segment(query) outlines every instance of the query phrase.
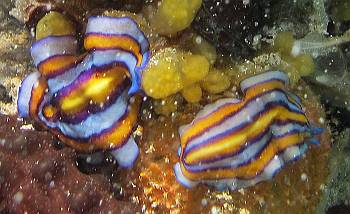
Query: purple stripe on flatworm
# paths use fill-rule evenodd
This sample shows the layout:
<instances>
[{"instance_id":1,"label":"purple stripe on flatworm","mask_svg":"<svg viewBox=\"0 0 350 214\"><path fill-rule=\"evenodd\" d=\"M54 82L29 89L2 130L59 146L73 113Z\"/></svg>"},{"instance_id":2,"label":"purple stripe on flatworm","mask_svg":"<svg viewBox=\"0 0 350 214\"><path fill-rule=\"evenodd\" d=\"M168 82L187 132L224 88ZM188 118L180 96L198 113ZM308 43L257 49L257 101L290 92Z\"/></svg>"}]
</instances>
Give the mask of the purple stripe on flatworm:
<instances>
[{"instance_id":1,"label":"purple stripe on flatworm","mask_svg":"<svg viewBox=\"0 0 350 214\"><path fill-rule=\"evenodd\" d=\"M39 46L43 44L42 43L47 41L50 40L54 40L65 39L66 37L67 41L69 39L77 40L76 39L73 35L60 36L50 35L52 36L45 37L39 40L35 41L32 45L31 49L36 48L38 48L35 46Z\"/></svg>"},{"instance_id":2,"label":"purple stripe on flatworm","mask_svg":"<svg viewBox=\"0 0 350 214\"><path fill-rule=\"evenodd\" d=\"M224 122L230 118L233 117L242 111L245 110L250 103L255 101L258 98L271 93L274 92L281 92L285 99L287 96L283 90L279 89L271 89L273 90L266 91L248 100L241 108L236 111L231 113L224 117L220 120L208 127L189 138L186 142L186 145L187 145L196 138L202 135L207 132L208 132L213 128L219 126ZM304 112L300 111L295 111L293 110L287 105L288 103L297 108L299 108L292 103L284 101L285 102L280 101L282 102L271 102L266 105L265 104L266 108L252 116L254 119L258 115L262 113L267 109L269 104L272 103L276 103L281 105L284 104L283 106L287 108L290 111L295 113L304 115ZM238 129L241 129L242 125L236 126L236 129L231 130L234 131ZM244 123L242 124L244 125L251 124L248 122ZM204 119L210 117L210 115L207 116L202 119ZM192 148L190 147L192 146L186 146L186 147L186 151L188 147ZM228 104L231 105L233 104Z\"/></svg>"},{"instance_id":3,"label":"purple stripe on flatworm","mask_svg":"<svg viewBox=\"0 0 350 214\"><path fill-rule=\"evenodd\" d=\"M302 126L307 126L307 124L292 120L289 119L285 121L274 121L269 124L262 132L252 139L247 142L246 144L241 145L239 149L236 151L232 153L226 155L222 155L218 157L202 160L201 159L200 163L209 163L225 159L226 158L238 155L243 152L246 148L256 143L260 140L270 131L270 127L273 125L277 125L281 126L283 125L294 124ZM181 157L182 162L188 164L186 165L190 166L185 160L186 156L191 152L192 152L201 148L203 146L198 146L200 147L195 147L189 151L188 151L183 155ZM217 136L213 137L213 138L206 141L208 143L205 145L210 145L211 143L215 143L218 139L217 140ZM278 138L287 136L289 133L288 131L287 135L283 135L278 137ZM194 165L198 164L197 162L190 165ZM226 135L232 134L230 133L226 133Z\"/></svg>"},{"instance_id":4,"label":"purple stripe on flatworm","mask_svg":"<svg viewBox=\"0 0 350 214\"><path fill-rule=\"evenodd\" d=\"M104 102L102 106L99 104L94 103L92 104L89 103L86 108L81 109L81 111L77 113L72 114L66 114L62 112L60 112L59 116L60 120L65 122L69 124L75 124L79 123L84 120L91 114L92 114L103 111L112 105L118 98L123 91L127 88L130 83L129 79L125 79L118 85L116 89L113 90L110 95L109 99L108 99ZM60 100L67 96L78 87L83 83L91 78L92 75L95 74L95 71L91 70L90 71L79 77L77 77L82 79L80 79L72 85L68 88L64 88L67 89L61 93L54 98L51 102L55 107L59 106L59 104Z\"/></svg>"},{"instance_id":5,"label":"purple stripe on flatworm","mask_svg":"<svg viewBox=\"0 0 350 214\"><path fill-rule=\"evenodd\" d=\"M76 124L80 123L86 119L89 115L104 111L116 102L118 98L127 87L129 85L129 81L125 80L124 82L119 85L117 89L116 89L109 95L109 99L108 99L104 102L102 106L98 104L90 104L85 108L83 108L80 112L72 114L72 115L61 112L60 113L58 117L59 118L61 119L59 120L68 124ZM58 106L56 101L56 106Z\"/></svg>"},{"instance_id":6,"label":"purple stripe on flatworm","mask_svg":"<svg viewBox=\"0 0 350 214\"><path fill-rule=\"evenodd\" d=\"M55 97L55 101L58 101L69 95L75 90L82 84L91 79L92 76L97 73L102 73L107 71L105 70L111 69L118 66L123 68L127 70L128 72L128 68L124 62L117 61L113 63L101 66L94 66L87 70L81 72L79 75L73 82L59 90L59 91Z\"/></svg>"},{"instance_id":7,"label":"purple stripe on flatworm","mask_svg":"<svg viewBox=\"0 0 350 214\"><path fill-rule=\"evenodd\" d=\"M209 169L210 171L214 171L212 172L215 173L214 170L227 169L235 169L251 163L254 161L260 161L256 159L259 158L263 152L267 147L271 141L271 140L285 137L286 136L295 134L300 133L300 131L296 131L294 132L288 133L282 136L274 137L276 136L270 136L267 142L259 152L255 154L254 158L251 158L244 162L234 167L228 166L224 166L215 168L215 167ZM288 148L294 146L298 146L304 143L304 141L301 141L285 148L282 150L278 152L262 167L260 169L257 174L253 177L236 177L234 178L241 179L250 179L254 178L263 172L266 167L276 155L278 156ZM193 170L191 170L187 168L188 166L185 162L184 165L189 172L194 173L199 173L205 171L209 170L207 169ZM222 179L226 179L224 178L219 178Z\"/></svg>"},{"instance_id":8,"label":"purple stripe on flatworm","mask_svg":"<svg viewBox=\"0 0 350 214\"><path fill-rule=\"evenodd\" d=\"M85 144L90 143L89 141L90 139L99 137L109 132L116 126L122 122L127 116L129 112L128 107L127 107L121 117L120 117L109 127L105 129L98 133L93 134L90 136L85 138L81 137L73 137L65 135L58 127L54 128L47 128L53 130L54 130L60 133L64 136L73 140L80 144ZM96 151L103 151L106 149L96 149L98 150L93 150ZM129 134L128 132L127 134Z\"/></svg>"}]
</instances>

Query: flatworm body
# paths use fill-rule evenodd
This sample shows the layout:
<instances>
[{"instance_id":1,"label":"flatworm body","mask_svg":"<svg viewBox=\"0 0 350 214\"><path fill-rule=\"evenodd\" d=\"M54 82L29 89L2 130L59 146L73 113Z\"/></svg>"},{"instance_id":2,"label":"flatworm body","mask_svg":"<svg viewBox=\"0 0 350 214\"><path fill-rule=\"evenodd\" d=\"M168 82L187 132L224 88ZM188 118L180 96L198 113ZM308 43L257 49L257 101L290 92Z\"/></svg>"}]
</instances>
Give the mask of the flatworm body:
<instances>
[{"instance_id":1,"label":"flatworm body","mask_svg":"<svg viewBox=\"0 0 350 214\"><path fill-rule=\"evenodd\" d=\"M203 183L215 186L219 189L236 189L251 186L263 180L271 179L286 163L297 159L307 151L307 142L317 142L313 135L319 133L320 129L311 127L303 111L301 100L295 95L285 90L289 80L286 73L279 71L270 71L249 78L241 82L240 86L244 96L243 100L231 99L223 99L207 106L200 112L190 124L180 127L181 146L179 150L180 161L174 167L175 173L179 182L188 187L193 187L199 183Z\"/></svg>"},{"instance_id":2,"label":"flatworm body","mask_svg":"<svg viewBox=\"0 0 350 214\"><path fill-rule=\"evenodd\" d=\"M132 132L136 122L141 100L138 95L133 95L140 89L140 73L149 60L149 42L133 20L129 18L91 17L88 21L84 43L84 48L89 52L82 54L78 54L78 44L75 36L50 36L33 43L31 50L31 54L38 71L31 74L24 79L19 90L18 109L20 117L30 117L41 124L57 136L61 141L82 152L110 151L121 167L130 167L136 159L139 153L138 148L132 136Z\"/></svg>"}]
</instances>

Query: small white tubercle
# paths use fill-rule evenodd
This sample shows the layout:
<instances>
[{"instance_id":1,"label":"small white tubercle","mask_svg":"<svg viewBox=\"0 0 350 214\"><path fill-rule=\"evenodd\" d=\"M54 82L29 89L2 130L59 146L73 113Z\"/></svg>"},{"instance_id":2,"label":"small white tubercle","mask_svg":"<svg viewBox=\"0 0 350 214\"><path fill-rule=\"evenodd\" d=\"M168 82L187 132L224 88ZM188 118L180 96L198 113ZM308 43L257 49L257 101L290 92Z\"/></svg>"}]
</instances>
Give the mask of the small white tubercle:
<instances>
[{"instance_id":1,"label":"small white tubercle","mask_svg":"<svg viewBox=\"0 0 350 214\"><path fill-rule=\"evenodd\" d=\"M293 55L294 57L299 55L300 53L301 55L301 46L300 42L296 41L295 41L292 48L291 53L292 57Z\"/></svg>"}]
</instances>

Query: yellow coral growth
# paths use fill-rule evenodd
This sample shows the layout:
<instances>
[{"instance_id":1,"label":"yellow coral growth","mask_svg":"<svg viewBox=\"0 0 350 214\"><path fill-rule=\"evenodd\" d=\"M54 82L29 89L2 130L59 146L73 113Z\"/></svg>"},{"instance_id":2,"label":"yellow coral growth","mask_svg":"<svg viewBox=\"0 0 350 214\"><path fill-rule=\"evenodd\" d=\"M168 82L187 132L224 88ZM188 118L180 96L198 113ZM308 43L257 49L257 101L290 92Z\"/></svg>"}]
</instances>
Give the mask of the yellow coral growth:
<instances>
[{"instance_id":1,"label":"yellow coral growth","mask_svg":"<svg viewBox=\"0 0 350 214\"><path fill-rule=\"evenodd\" d=\"M147 95L153 97L151 98L160 99L165 98L180 91L184 97L188 102L197 102L201 99L202 91L197 83L204 79L207 75L209 71L209 62L204 56L181 52L175 48L166 48L157 52L151 59L148 68L143 72L142 83L143 89Z\"/></svg>"},{"instance_id":2,"label":"yellow coral growth","mask_svg":"<svg viewBox=\"0 0 350 214\"><path fill-rule=\"evenodd\" d=\"M190 86L186 88L184 88L181 92L182 96L186 99L185 100L191 103L196 103L200 101L202 96L202 90L199 84L195 84Z\"/></svg>"},{"instance_id":3,"label":"yellow coral growth","mask_svg":"<svg viewBox=\"0 0 350 214\"><path fill-rule=\"evenodd\" d=\"M150 23L153 28L160 34L165 35L170 35L178 32L185 29L190 25L202 3L202 0L163 0L158 3L158 7L155 12L150 18Z\"/></svg>"},{"instance_id":4,"label":"yellow coral growth","mask_svg":"<svg viewBox=\"0 0 350 214\"><path fill-rule=\"evenodd\" d=\"M183 88L183 83L182 79L180 63L182 59L182 53L174 48L165 48L156 53L151 59L147 69L143 73L142 82L142 86L144 90L147 95L157 99L164 98L168 96L176 93Z\"/></svg>"},{"instance_id":5,"label":"yellow coral growth","mask_svg":"<svg viewBox=\"0 0 350 214\"><path fill-rule=\"evenodd\" d=\"M182 68L183 78L184 85L187 86L191 85L203 79L208 74L209 70L209 64L208 60L204 57L200 55L194 55L186 54L184 57Z\"/></svg>"},{"instance_id":6,"label":"yellow coral growth","mask_svg":"<svg viewBox=\"0 0 350 214\"><path fill-rule=\"evenodd\" d=\"M314 69L315 69L315 65L312 56L308 54L300 54L294 58L293 66L297 69L300 76L307 76L313 73Z\"/></svg>"},{"instance_id":7,"label":"yellow coral growth","mask_svg":"<svg viewBox=\"0 0 350 214\"><path fill-rule=\"evenodd\" d=\"M191 49L193 53L202 55L206 57L209 60L210 64L214 64L217 58L216 48L207 41L205 39L198 35L197 35L192 38L193 45Z\"/></svg>"},{"instance_id":8,"label":"yellow coral growth","mask_svg":"<svg viewBox=\"0 0 350 214\"><path fill-rule=\"evenodd\" d=\"M51 11L42 18L38 23L36 27L36 40L39 40L45 37L53 35L56 36L70 35L74 35L75 34L75 30L74 25L68 18L60 13L52 11Z\"/></svg>"}]
</instances>

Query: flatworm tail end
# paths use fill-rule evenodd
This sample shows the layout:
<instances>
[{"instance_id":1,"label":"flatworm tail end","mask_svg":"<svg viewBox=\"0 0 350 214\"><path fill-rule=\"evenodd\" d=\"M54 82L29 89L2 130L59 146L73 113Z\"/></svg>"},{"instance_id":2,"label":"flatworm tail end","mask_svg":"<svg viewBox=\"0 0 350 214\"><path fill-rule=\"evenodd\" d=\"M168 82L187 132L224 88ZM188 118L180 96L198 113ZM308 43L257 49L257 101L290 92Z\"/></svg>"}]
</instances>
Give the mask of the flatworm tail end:
<instances>
[{"instance_id":1,"label":"flatworm tail end","mask_svg":"<svg viewBox=\"0 0 350 214\"><path fill-rule=\"evenodd\" d=\"M110 152L115 159L121 167L126 168L131 168L136 160L139 154L139 149L133 137L130 137L127 142L126 144L125 144L121 147Z\"/></svg>"}]
</instances>

